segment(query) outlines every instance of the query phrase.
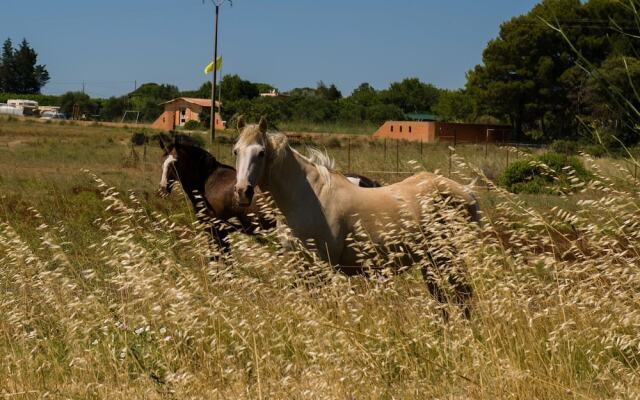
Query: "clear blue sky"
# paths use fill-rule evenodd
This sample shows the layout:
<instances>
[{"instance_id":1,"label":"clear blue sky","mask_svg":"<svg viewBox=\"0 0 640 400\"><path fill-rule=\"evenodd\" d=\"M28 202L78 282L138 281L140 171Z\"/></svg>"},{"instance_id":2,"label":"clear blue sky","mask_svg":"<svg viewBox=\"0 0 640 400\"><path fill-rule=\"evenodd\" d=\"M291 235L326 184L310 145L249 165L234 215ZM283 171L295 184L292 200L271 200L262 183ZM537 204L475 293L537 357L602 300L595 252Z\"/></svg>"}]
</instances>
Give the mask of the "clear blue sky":
<instances>
[{"instance_id":1,"label":"clear blue sky","mask_svg":"<svg viewBox=\"0 0 640 400\"><path fill-rule=\"evenodd\" d=\"M283 90L306 86L315 87L317 80L335 84L346 96L363 81L379 89L406 77L416 77L444 88L464 87L466 72L481 61L482 51L489 40L497 35L500 23L528 11L536 4L536 0L261 0L233 0L233 8L226 4L221 9L219 52L223 55L223 74L234 73L252 81L270 83ZM196 88L206 80L202 70L212 57L213 8L210 1L192 0L2 0L0 7L0 41L10 37L16 44L25 37L39 54L39 62L47 65L52 79L42 92L52 94L81 89L83 79L89 94L100 97L124 94L132 90L135 79L140 84L146 82L171 83L183 90Z\"/></svg>"}]
</instances>

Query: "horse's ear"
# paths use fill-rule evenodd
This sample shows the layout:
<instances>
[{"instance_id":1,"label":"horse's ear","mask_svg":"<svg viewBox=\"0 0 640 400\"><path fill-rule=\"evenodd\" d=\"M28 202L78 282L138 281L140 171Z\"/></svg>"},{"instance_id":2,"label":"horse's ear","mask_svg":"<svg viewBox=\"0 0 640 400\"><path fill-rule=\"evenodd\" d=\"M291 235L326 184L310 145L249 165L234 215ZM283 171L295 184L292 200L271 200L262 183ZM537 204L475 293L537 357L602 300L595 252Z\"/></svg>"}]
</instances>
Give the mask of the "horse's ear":
<instances>
[{"instance_id":1,"label":"horse's ear","mask_svg":"<svg viewBox=\"0 0 640 400\"><path fill-rule=\"evenodd\" d=\"M162 150L166 153L167 153L167 149L165 144L162 138L158 138L159 145Z\"/></svg>"},{"instance_id":2,"label":"horse's ear","mask_svg":"<svg viewBox=\"0 0 640 400\"><path fill-rule=\"evenodd\" d=\"M173 148L177 149L179 147L180 143L179 137L176 135L175 137L174 135Z\"/></svg>"},{"instance_id":3,"label":"horse's ear","mask_svg":"<svg viewBox=\"0 0 640 400\"><path fill-rule=\"evenodd\" d=\"M267 132L267 121L266 117L262 116L259 122L259 128L260 132L265 133Z\"/></svg>"},{"instance_id":4,"label":"horse's ear","mask_svg":"<svg viewBox=\"0 0 640 400\"><path fill-rule=\"evenodd\" d=\"M241 131L246 125L244 118L241 114L240 116L237 117L237 125L236 127L238 131Z\"/></svg>"}]
</instances>

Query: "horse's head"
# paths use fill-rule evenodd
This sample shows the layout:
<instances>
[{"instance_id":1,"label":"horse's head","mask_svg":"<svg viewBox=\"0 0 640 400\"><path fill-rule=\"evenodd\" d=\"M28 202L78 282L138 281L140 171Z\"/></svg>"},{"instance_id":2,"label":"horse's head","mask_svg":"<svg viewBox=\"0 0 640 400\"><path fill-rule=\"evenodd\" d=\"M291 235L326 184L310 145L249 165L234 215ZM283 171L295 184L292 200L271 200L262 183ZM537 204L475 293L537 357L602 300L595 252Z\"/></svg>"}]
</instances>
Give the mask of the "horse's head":
<instances>
[{"instance_id":1,"label":"horse's head","mask_svg":"<svg viewBox=\"0 0 640 400\"><path fill-rule=\"evenodd\" d=\"M233 148L233 152L236 158L236 179L235 192L239 205L243 206L247 206L251 203L254 193L255 187L259 185L265 174L267 155L269 151L269 140L267 134L267 121L263 116L258 125L251 125L245 126L244 122L242 118L238 118L238 130L241 132L237 142Z\"/></svg>"},{"instance_id":2,"label":"horse's head","mask_svg":"<svg viewBox=\"0 0 640 400\"><path fill-rule=\"evenodd\" d=\"M164 197L168 196L171 192L174 185L178 178L178 175L176 169L176 164L179 158L178 153L178 148L176 140L170 144L165 144L160 138L159 142L160 146L163 151L163 155L161 159L162 172L159 190L159 194Z\"/></svg>"}]
</instances>

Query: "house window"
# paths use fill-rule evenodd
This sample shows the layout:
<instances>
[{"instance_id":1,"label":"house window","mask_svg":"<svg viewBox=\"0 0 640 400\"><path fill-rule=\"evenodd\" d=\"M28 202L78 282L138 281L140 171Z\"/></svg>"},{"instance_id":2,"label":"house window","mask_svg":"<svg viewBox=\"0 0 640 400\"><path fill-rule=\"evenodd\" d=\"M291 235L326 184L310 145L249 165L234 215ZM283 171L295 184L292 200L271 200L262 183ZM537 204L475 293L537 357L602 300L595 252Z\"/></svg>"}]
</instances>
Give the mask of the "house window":
<instances>
[{"instance_id":1,"label":"house window","mask_svg":"<svg viewBox=\"0 0 640 400\"><path fill-rule=\"evenodd\" d=\"M412 133L412 127L410 126L408 127L409 133Z\"/></svg>"},{"instance_id":2,"label":"house window","mask_svg":"<svg viewBox=\"0 0 640 400\"><path fill-rule=\"evenodd\" d=\"M392 124L390 127L390 131L393 132L394 130L394 128Z\"/></svg>"},{"instance_id":3,"label":"house window","mask_svg":"<svg viewBox=\"0 0 640 400\"><path fill-rule=\"evenodd\" d=\"M403 127L401 126L399 126L399 132L401 133L403 131Z\"/></svg>"}]
</instances>

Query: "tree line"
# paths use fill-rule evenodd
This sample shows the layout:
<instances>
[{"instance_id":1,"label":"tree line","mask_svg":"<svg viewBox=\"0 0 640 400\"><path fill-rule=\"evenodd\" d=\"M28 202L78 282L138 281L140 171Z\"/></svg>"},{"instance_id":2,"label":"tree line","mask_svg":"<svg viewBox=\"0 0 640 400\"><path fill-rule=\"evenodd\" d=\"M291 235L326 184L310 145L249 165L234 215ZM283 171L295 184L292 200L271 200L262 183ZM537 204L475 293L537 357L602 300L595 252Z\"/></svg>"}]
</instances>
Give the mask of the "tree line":
<instances>
[{"instance_id":1,"label":"tree line","mask_svg":"<svg viewBox=\"0 0 640 400\"><path fill-rule=\"evenodd\" d=\"M334 84L328 85L320 81L315 88L295 88L276 97L264 97L259 95L277 89L268 84L251 82L236 75L226 75L221 79L222 107L222 118L229 121L235 114L242 114L253 120L265 114L274 122L293 121L320 123L368 123L378 124L391 119L403 119L406 113L426 112L438 114L443 120L460 121L475 119L472 101L464 90L452 91L437 88L416 78L409 78L393 83L386 90L377 90L367 83L361 83L349 96L344 97ZM60 106L62 112L71 115L75 104L79 107L80 113L90 118L108 121L118 121L127 110L139 111L141 120L148 123L154 120L164 111L161 103L179 97L210 98L211 82L206 82L198 90L182 91L176 86L168 84L146 83L126 95L104 99L92 98L83 92L68 92L60 96L31 96ZM0 95L0 101L9 95Z\"/></svg>"}]
</instances>

